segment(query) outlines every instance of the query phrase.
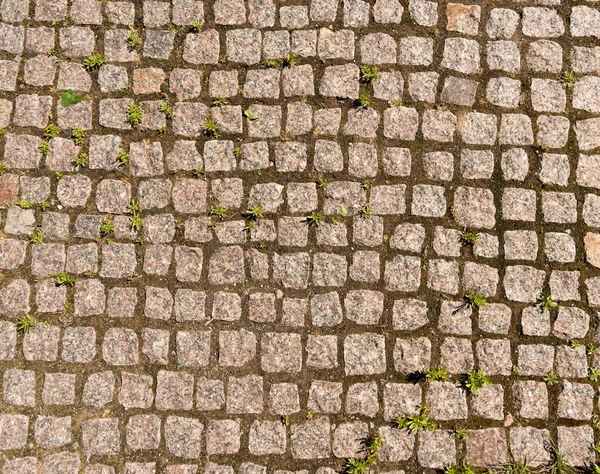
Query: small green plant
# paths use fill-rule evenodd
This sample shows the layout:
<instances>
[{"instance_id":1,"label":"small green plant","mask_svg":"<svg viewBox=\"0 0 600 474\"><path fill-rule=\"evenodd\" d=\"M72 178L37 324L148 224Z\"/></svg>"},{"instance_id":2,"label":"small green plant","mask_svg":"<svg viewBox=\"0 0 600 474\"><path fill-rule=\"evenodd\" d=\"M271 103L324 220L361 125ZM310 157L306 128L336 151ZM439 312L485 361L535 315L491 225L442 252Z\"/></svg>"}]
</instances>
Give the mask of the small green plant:
<instances>
[{"instance_id":1,"label":"small green plant","mask_svg":"<svg viewBox=\"0 0 600 474\"><path fill-rule=\"evenodd\" d=\"M551 442L550 449L551 461L544 467L544 471L549 474L576 474L578 470L566 462L566 453L560 452L556 446Z\"/></svg>"},{"instance_id":2,"label":"small green plant","mask_svg":"<svg viewBox=\"0 0 600 474\"><path fill-rule=\"evenodd\" d=\"M464 296L464 299L467 304L472 307L482 307L487 305L487 300L484 296L479 293L475 291L471 293Z\"/></svg>"},{"instance_id":3,"label":"small green plant","mask_svg":"<svg viewBox=\"0 0 600 474\"><path fill-rule=\"evenodd\" d=\"M551 299L553 298L549 295L544 297L540 297L536 303L536 307L540 308L543 312L548 311L558 306L558 304Z\"/></svg>"},{"instance_id":4,"label":"small green plant","mask_svg":"<svg viewBox=\"0 0 600 474\"><path fill-rule=\"evenodd\" d=\"M361 185L362 188L367 191L371 189L373 185L373 181L371 180L365 180Z\"/></svg>"},{"instance_id":5,"label":"small green plant","mask_svg":"<svg viewBox=\"0 0 600 474\"><path fill-rule=\"evenodd\" d=\"M345 467L345 474L365 474L369 468L369 464L366 458L351 458L347 460Z\"/></svg>"},{"instance_id":6,"label":"small green plant","mask_svg":"<svg viewBox=\"0 0 600 474\"><path fill-rule=\"evenodd\" d=\"M363 83L371 85L377 79L378 75L378 70L376 66L365 66L360 67L360 79Z\"/></svg>"},{"instance_id":7,"label":"small green plant","mask_svg":"<svg viewBox=\"0 0 600 474\"><path fill-rule=\"evenodd\" d=\"M31 209L34 207L34 203L32 201L24 200L20 199L22 200L17 201L17 205L22 209Z\"/></svg>"},{"instance_id":8,"label":"small green plant","mask_svg":"<svg viewBox=\"0 0 600 474\"><path fill-rule=\"evenodd\" d=\"M54 278L55 284L58 286L66 285L67 286L74 286L76 282L76 277L73 275L68 274L64 272L62 272L57 274Z\"/></svg>"},{"instance_id":9,"label":"small green plant","mask_svg":"<svg viewBox=\"0 0 600 474\"><path fill-rule=\"evenodd\" d=\"M199 21L195 21L191 24L190 31L196 33L197 33L201 31L202 29L202 23Z\"/></svg>"},{"instance_id":10,"label":"small green plant","mask_svg":"<svg viewBox=\"0 0 600 474\"><path fill-rule=\"evenodd\" d=\"M598 381L600 377L600 369L596 367L590 367L588 373L588 379L593 382L598 382Z\"/></svg>"},{"instance_id":11,"label":"small green plant","mask_svg":"<svg viewBox=\"0 0 600 474\"><path fill-rule=\"evenodd\" d=\"M255 120L259 118L260 117L249 109L245 109L243 113L243 115L249 119L250 120Z\"/></svg>"},{"instance_id":12,"label":"small green plant","mask_svg":"<svg viewBox=\"0 0 600 474\"><path fill-rule=\"evenodd\" d=\"M474 394L480 389L490 384L491 381L480 368L476 370L468 373L466 376L464 384L466 388L470 390Z\"/></svg>"},{"instance_id":13,"label":"small green plant","mask_svg":"<svg viewBox=\"0 0 600 474\"><path fill-rule=\"evenodd\" d=\"M204 127L206 135L211 137L218 138L220 134L219 130L219 126L218 123L211 118L207 118L204 122Z\"/></svg>"},{"instance_id":14,"label":"small green plant","mask_svg":"<svg viewBox=\"0 0 600 474\"><path fill-rule=\"evenodd\" d=\"M216 96L212 104L215 106L223 106L228 104L229 103L227 99L225 97L221 96Z\"/></svg>"},{"instance_id":15,"label":"small green plant","mask_svg":"<svg viewBox=\"0 0 600 474\"><path fill-rule=\"evenodd\" d=\"M85 153L81 153L76 156L74 161L78 166L85 167L87 166L89 161L89 155Z\"/></svg>"},{"instance_id":16,"label":"small green plant","mask_svg":"<svg viewBox=\"0 0 600 474\"><path fill-rule=\"evenodd\" d=\"M366 203L362 210L360 212L360 216L364 219L370 219L372 216L371 205L370 203Z\"/></svg>"},{"instance_id":17,"label":"small green plant","mask_svg":"<svg viewBox=\"0 0 600 474\"><path fill-rule=\"evenodd\" d=\"M597 429L600 429L600 415L598 414L599 413L595 411L592 413L592 417L591 422L592 420L592 426Z\"/></svg>"},{"instance_id":18,"label":"small green plant","mask_svg":"<svg viewBox=\"0 0 600 474\"><path fill-rule=\"evenodd\" d=\"M61 93L60 98L60 102L61 106L66 107L77 104L85 99L84 97L77 94L71 89L69 89Z\"/></svg>"},{"instance_id":19,"label":"small green plant","mask_svg":"<svg viewBox=\"0 0 600 474\"><path fill-rule=\"evenodd\" d=\"M141 44L141 38L138 36L136 31L132 29L133 30L130 30L127 36L127 41L130 47L134 48Z\"/></svg>"},{"instance_id":20,"label":"small green plant","mask_svg":"<svg viewBox=\"0 0 600 474\"><path fill-rule=\"evenodd\" d=\"M40 207L42 211L43 212L47 210L50 206L50 203L48 201L44 201L40 203Z\"/></svg>"},{"instance_id":21,"label":"small green plant","mask_svg":"<svg viewBox=\"0 0 600 474\"><path fill-rule=\"evenodd\" d=\"M362 108L367 108L371 106L371 102L370 102L368 94L366 91L362 91L359 95L359 97L356 102L356 106Z\"/></svg>"},{"instance_id":22,"label":"small green plant","mask_svg":"<svg viewBox=\"0 0 600 474\"><path fill-rule=\"evenodd\" d=\"M159 109L162 113L164 113L167 119L172 119L173 114L173 110L170 104L166 102L164 102L160 104Z\"/></svg>"},{"instance_id":23,"label":"small green plant","mask_svg":"<svg viewBox=\"0 0 600 474\"><path fill-rule=\"evenodd\" d=\"M210 208L209 215L212 216L216 216L219 220L223 221L227 216L228 211L227 208L217 205Z\"/></svg>"},{"instance_id":24,"label":"small green plant","mask_svg":"<svg viewBox=\"0 0 600 474\"><path fill-rule=\"evenodd\" d=\"M455 431L457 439L466 439L467 437L467 432L466 428L462 427L461 428L457 428Z\"/></svg>"},{"instance_id":25,"label":"small green plant","mask_svg":"<svg viewBox=\"0 0 600 474\"><path fill-rule=\"evenodd\" d=\"M347 210L345 206L341 205L340 208L340 216L343 218L347 216Z\"/></svg>"},{"instance_id":26,"label":"small green plant","mask_svg":"<svg viewBox=\"0 0 600 474\"><path fill-rule=\"evenodd\" d=\"M389 101L388 104L391 107L401 107L403 104L402 100L398 98L396 98Z\"/></svg>"},{"instance_id":27,"label":"small green plant","mask_svg":"<svg viewBox=\"0 0 600 474\"><path fill-rule=\"evenodd\" d=\"M198 167L193 171L193 175L197 178L203 178L205 175L205 171L203 167Z\"/></svg>"},{"instance_id":28,"label":"small green plant","mask_svg":"<svg viewBox=\"0 0 600 474\"><path fill-rule=\"evenodd\" d=\"M417 414L404 417L400 417L396 419L396 423L397 427L407 429L416 435L421 428L428 430L433 430L437 429L437 425L428 418L429 407L423 404L419 405L419 411Z\"/></svg>"},{"instance_id":29,"label":"small green plant","mask_svg":"<svg viewBox=\"0 0 600 474\"><path fill-rule=\"evenodd\" d=\"M430 368L425 371L425 376L427 380L431 382L434 381L448 381L448 372L446 368Z\"/></svg>"},{"instance_id":30,"label":"small green plant","mask_svg":"<svg viewBox=\"0 0 600 474\"><path fill-rule=\"evenodd\" d=\"M111 218L107 215L108 216L104 216L100 229L103 236L107 236L111 233L114 232L115 228Z\"/></svg>"},{"instance_id":31,"label":"small green plant","mask_svg":"<svg viewBox=\"0 0 600 474\"><path fill-rule=\"evenodd\" d=\"M473 246L477 243L479 236L479 234L475 232L464 231L461 235L461 240L465 243Z\"/></svg>"},{"instance_id":32,"label":"small green plant","mask_svg":"<svg viewBox=\"0 0 600 474\"><path fill-rule=\"evenodd\" d=\"M130 217L130 225L133 231L140 231L144 224L144 221L142 217L137 214L132 214Z\"/></svg>"},{"instance_id":33,"label":"small green plant","mask_svg":"<svg viewBox=\"0 0 600 474\"><path fill-rule=\"evenodd\" d=\"M127 118L132 125L137 125L141 123L143 118L143 114L142 110L137 104L133 103L129 106Z\"/></svg>"},{"instance_id":34,"label":"small green plant","mask_svg":"<svg viewBox=\"0 0 600 474\"><path fill-rule=\"evenodd\" d=\"M290 426L290 422L289 417L286 413L286 415L281 415L280 418L281 423L285 426L288 427Z\"/></svg>"},{"instance_id":35,"label":"small green plant","mask_svg":"<svg viewBox=\"0 0 600 474\"><path fill-rule=\"evenodd\" d=\"M517 460L503 464L500 468L500 473L505 474L532 474L534 471L530 465L529 459L521 459Z\"/></svg>"},{"instance_id":36,"label":"small green plant","mask_svg":"<svg viewBox=\"0 0 600 474\"><path fill-rule=\"evenodd\" d=\"M54 124L49 124L44 130L43 134L44 138L49 139L56 138L59 134L60 130L58 126Z\"/></svg>"},{"instance_id":37,"label":"small green plant","mask_svg":"<svg viewBox=\"0 0 600 474\"><path fill-rule=\"evenodd\" d=\"M326 179L322 177L318 177L317 182L317 187L321 189L325 189L328 185L329 183Z\"/></svg>"},{"instance_id":38,"label":"small green plant","mask_svg":"<svg viewBox=\"0 0 600 474\"><path fill-rule=\"evenodd\" d=\"M580 342L575 340L571 340L570 343L571 348L576 349L583 346L584 345Z\"/></svg>"},{"instance_id":39,"label":"small green plant","mask_svg":"<svg viewBox=\"0 0 600 474\"><path fill-rule=\"evenodd\" d=\"M551 386L555 385L559 383L559 380L557 375L553 370L543 377L543 381L549 386Z\"/></svg>"},{"instance_id":40,"label":"small green plant","mask_svg":"<svg viewBox=\"0 0 600 474\"><path fill-rule=\"evenodd\" d=\"M121 150L117 155L116 159L119 163L119 166L124 166L128 164L129 162L129 154L126 150Z\"/></svg>"},{"instance_id":41,"label":"small green plant","mask_svg":"<svg viewBox=\"0 0 600 474\"><path fill-rule=\"evenodd\" d=\"M0 162L0 176L2 176L6 171L6 165L2 162Z\"/></svg>"},{"instance_id":42,"label":"small green plant","mask_svg":"<svg viewBox=\"0 0 600 474\"><path fill-rule=\"evenodd\" d=\"M246 218L253 220L256 220L263 217L263 213L264 213L263 209L257 204L254 204L253 206L246 210L244 214Z\"/></svg>"},{"instance_id":43,"label":"small green plant","mask_svg":"<svg viewBox=\"0 0 600 474\"><path fill-rule=\"evenodd\" d=\"M475 469L466 463L466 459L462 459L462 461L458 463L453 463L447 466L444 471L445 474L475 474Z\"/></svg>"},{"instance_id":44,"label":"small green plant","mask_svg":"<svg viewBox=\"0 0 600 474\"><path fill-rule=\"evenodd\" d=\"M325 219L325 217L322 213L318 212L314 212L314 213L307 216L306 219L307 222L309 227L317 227L323 223Z\"/></svg>"},{"instance_id":45,"label":"small green plant","mask_svg":"<svg viewBox=\"0 0 600 474\"><path fill-rule=\"evenodd\" d=\"M38 146L38 149L42 155L46 155L47 154L49 149L49 145L48 141L44 140L42 140Z\"/></svg>"},{"instance_id":46,"label":"small green plant","mask_svg":"<svg viewBox=\"0 0 600 474\"><path fill-rule=\"evenodd\" d=\"M96 52L93 52L91 55L84 59L83 63L86 70L90 72L101 67L104 63L104 57Z\"/></svg>"},{"instance_id":47,"label":"small green plant","mask_svg":"<svg viewBox=\"0 0 600 474\"><path fill-rule=\"evenodd\" d=\"M560 78L561 82L567 87L569 88L573 87L577 80L577 76L570 70L566 70L561 72Z\"/></svg>"},{"instance_id":48,"label":"small green plant","mask_svg":"<svg viewBox=\"0 0 600 474\"><path fill-rule=\"evenodd\" d=\"M138 200L132 199L128 205L127 206L130 212L130 214L136 214L142 211L142 207L140 201Z\"/></svg>"},{"instance_id":49,"label":"small green plant","mask_svg":"<svg viewBox=\"0 0 600 474\"><path fill-rule=\"evenodd\" d=\"M28 315L24 315L17 321L16 325L17 331L21 332L25 334L29 332L31 330L36 326L35 320L34 320Z\"/></svg>"},{"instance_id":50,"label":"small green plant","mask_svg":"<svg viewBox=\"0 0 600 474\"><path fill-rule=\"evenodd\" d=\"M600 474L600 466L598 464L594 463L592 466L591 471L592 474Z\"/></svg>"},{"instance_id":51,"label":"small green plant","mask_svg":"<svg viewBox=\"0 0 600 474\"><path fill-rule=\"evenodd\" d=\"M277 59L271 58L273 59L267 59L266 62L266 66L269 68L274 68L279 66L279 62Z\"/></svg>"},{"instance_id":52,"label":"small green plant","mask_svg":"<svg viewBox=\"0 0 600 474\"><path fill-rule=\"evenodd\" d=\"M31 234L30 239L31 243L38 244L42 243L43 241L43 237L42 233L40 229L37 229Z\"/></svg>"},{"instance_id":53,"label":"small green plant","mask_svg":"<svg viewBox=\"0 0 600 474\"><path fill-rule=\"evenodd\" d=\"M290 68L296 65L296 55L292 52L290 52L287 56L282 59L282 64L284 68Z\"/></svg>"},{"instance_id":54,"label":"small green plant","mask_svg":"<svg viewBox=\"0 0 600 474\"><path fill-rule=\"evenodd\" d=\"M592 356L594 356L597 352L599 348L597 346L593 345L591 345L587 350L587 355Z\"/></svg>"},{"instance_id":55,"label":"small green plant","mask_svg":"<svg viewBox=\"0 0 600 474\"><path fill-rule=\"evenodd\" d=\"M58 171L56 172L55 173L55 178L59 180L63 178L63 173Z\"/></svg>"},{"instance_id":56,"label":"small green plant","mask_svg":"<svg viewBox=\"0 0 600 474\"><path fill-rule=\"evenodd\" d=\"M71 137L76 145L80 146L83 142L85 135L83 131L80 127L78 127L72 131Z\"/></svg>"}]
</instances>

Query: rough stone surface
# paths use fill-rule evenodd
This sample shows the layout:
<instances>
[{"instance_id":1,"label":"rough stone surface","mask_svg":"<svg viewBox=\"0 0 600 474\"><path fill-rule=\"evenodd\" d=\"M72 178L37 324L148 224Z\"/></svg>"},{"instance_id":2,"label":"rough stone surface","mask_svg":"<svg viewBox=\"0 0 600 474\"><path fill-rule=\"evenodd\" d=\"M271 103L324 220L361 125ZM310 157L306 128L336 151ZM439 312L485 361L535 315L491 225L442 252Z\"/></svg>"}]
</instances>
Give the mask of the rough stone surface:
<instances>
[{"instance_id":1,"label":"rough stone surface","mask_svg":"<svg viewBox=\"0 0 600 474\"><path fill-rule=\"evenodd\" d=\"M544 470L554 445L581 472L593 468L598 387L600 283L600 10L598 3L549 0L507 3L422 0L170 0L0 0L0 440L2 474L235 474L335 474L349 458L364 458L367 439L382 436L377 471L390 474L415 474L467 463L477 469L504 470L507 462L526 460ZM396 418L418 415L422 410L438 428L415 433L395 426ZM473 393L463 384L467 373L482 369L491 382ZM447 370L448 380L428 380L436 368ZM66 104L72 90L77 104Z\"/></svg>"}]
</instances>

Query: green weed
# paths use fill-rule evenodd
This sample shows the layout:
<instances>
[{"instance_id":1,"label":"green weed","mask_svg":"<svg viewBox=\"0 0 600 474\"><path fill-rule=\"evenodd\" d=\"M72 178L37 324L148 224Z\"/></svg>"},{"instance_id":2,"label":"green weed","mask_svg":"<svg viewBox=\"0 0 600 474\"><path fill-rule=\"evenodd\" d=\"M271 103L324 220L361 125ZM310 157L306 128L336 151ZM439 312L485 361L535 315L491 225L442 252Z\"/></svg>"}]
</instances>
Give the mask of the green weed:
<instances>
[{"instance_id":1,"label":"green weed","mask_svg":"<svg viewBox=\"0 0 600 474\"><path fill-rule=\"evenodd\" d=\"M211 208L209 212L209 216L216 216L219 220L223 221L227 216L228 212L228 209L224 207L218 205L211 207Z\"/></svg>"},{"instance_id":2,"label":"green weed","mask_svg":"<svg viewBox=\"0 0 600 474\"><path fill-rule=\"evenodd\" d=\"M227 99L225 97L221 96L216 96L212 104L215 106L223 106L228 104L229 103Z\"/></svg>"},{"instance_id":3,"label":"green weed","mask_svg":"<svg viewBox=\"0 0 600 474\"><path fill-rule=\"evenodd\" d=\"M36 322L28 315L24 315L17 321L16 325L17 331L21 332L25 334L29 332L31 330L36 326Z\"/></svg>"},{"instance_id":4,"label":"green weed","mask_svg":"<svg viewBox=\"0 0 600 474\"><path fill-rule=\"evenodd\" d=\"M130 30L127 36L127 41L130 47L134 48L141 44L141 38L136 34L138 33L134 30Z\"/></svg>"},{"instance_id":5,"label":"green weed","mask_svg":"<svg viewBox=\"0 0 600 474\"><path fill-rule=\"evenodd\" d=\"M166 102L164 102L160 104L159 109L162 113L164 113L167 119L172 119L173 114L173 110L170 104Z\"/></svg>"},{"instance_id":6,"label":"green weed","mask_svg":"<svg viewBox=\"0 0 600 474\"><path fill-rule=\"evenodd\" d=\"M376 66L361 66L360 71L360 81L366 84L372 85L375 80L377 79L378 75L378 70Z\"/></svg>"},{"instance_id":7,"label":"green weed","mask_svg":"<svg viewBox=\"0 0 600 474\"><path fill-rule=\"evenodd\" d=\"M448 370L445 368L430 368L425 371L425 376L427 380L431 382L434 381L448 381Z\"/></svg>"},{"instance_id":8,"label":"green weed","mask_svg":"<svg viewBox=\"0 0 600 474\"><path fill-rule=\"evenodd\" d=\"M75 163L78 165L82 167L86 167L87 166L89 161L89 157L88 154L84 153L79 153L75 158Z\"/></svg>"},{"instance_id":9,"label":"green weed","mask_svg":"<svg viewBox=\"0 0 600 474\"><path fill-rule=\"evenodd\" d=\"M559 383L559 380L557 375L554 371L550 371L547 375L543 377L543 381L549 386L555 385Z\"/></svg>"},{"instance_id":10,"label":"green weed","mask_svg":"<svg viewBox=\"0 0 600 474\"><path fill-rule=\"evenodd\" d=\"M31 243L36 244L41 244L43 241L43 237L42 233L40 229L37 229L31 234L30 239Z\"/></svg>"},{"instance_id":11,"label":"green weed","mask_svg":"<svg viewBox=\"0 0 600 474\"><path fill-rule=\"evenodd\" d=\"M80 127L78 127L72 131L71 137L76 145L80 146L83 142L85 135L83 131Z\"/></svg>"},{"instance_id":12,"label":"green weed","mask_svg":"<svg viewBox=\"0 0 600 474\"><path fill-rule=\"evenodd\" d=\"M290 68L296 65L296 57L294 53L290 52L287 56L282 59L282 64L284 68Z\"/></svg>"},{"instance_id":13,"label":"green weed","mask_svg":"<svg viewBox=\"0 0 600 474\"><path fill-rule=\"evenodd\" d=\"M34 207L34 203L32 201L24 200L19 200L16 205L22 209L31 209Z\"/></svg>"},{"instance_id":14,"label":"green weed","mask_svg":"<svg viewBox=\"0 0 600 474\"><path fill-rule=\"evenodd\" d=\"M321 189L325 189L328 185L329 183L326 179L322 177L318 177L317 182L317 187Z\"/></svg>"},{"instance_id":15,"label":"green weed","mask_svg":"<svg viewBox=\"0 0 600 474\"><path fill-rule=\"evenodd\" d=\"M309 227L317 227L323 223L325 219L324 215L322 213L318 212L314 212L314 213L307 216L306 219L307 222Z\"/></svg>"},{"instance_id":16,"label":"green weed","mask_svg":"<svg viewBox=\"0 0 600 474\"><path fill-rule=\"evenodd\" d=\"M133 125L137 125L141 123L143 118L143 111L137 104L133 103L129 106L127 117L129 122Z\"/></svg>"},{"instance_id":17,"label":"green weed","mask_svg":"<svg viewBox=\"0 0 600 474\"><path fill-rule=\"evenodd\" d=\"M252 110L248 109L245 109L243 113L243 115L249 119L250 120L255 120L259 118L259 115L255 114Z\"/></svg>"},{"instance_id":18,"label":"green weed","mask_svg":"<svg viewBox=\"0 0 600 474\"><path fill-rule=\"evenodd\" d=\"M372 216L371 205L370 203L366 203L362 210L360 212L360 216L364 219L370 219Z\"/></svg>"},{"instance_id":19,"label":"green weed","mask_svg":"<svg viewBox=\"0 0 600 474\"><path fill-rule=\"evenodd\" d=\"M58 126L54 124L49 124L44 130L43 134L44 138L49 139L56 138L59 134L60 130Z\"/></svg>"},{"instance_id":20,"label":"green weed","mask_svg":"<svg viewBox=\"0 0 600 474\"><path fill-rule=\"evenodd\" d=\"M462 459L462 461L458 463L453 463L447 466L444 471L445 474L474 474L476 473L475 469L467 464L465 459Z\"/></svg>"},{"instance_id":21,"label":"green weed","mask_svg":"<svg viewBox=\"0 0 600 474\"><path fill-rule=\"evenodd\" d=\"M397 427L407 429L416 435L420 429L431 430L437 429L437 425L428 418L429 407L423 404L419 405L419 414L411 415L404 417L400 417L396 419L396 423Z\"/></svg>"},{"instance_id":22,"label":"green weed","mask_svg":"<svg viewBox=\"0 0 600 474\"><path fill-rule=\"evenodd\" d=\"M479 237L479 234L475 232L471 232L465 231L461 233L461 239L463 242L474 246L477 242Z\"/></svg>"},{"instance_id":23,"label":"green weed","mask_svg":"<svg viewBox=\"0 0 600 474\"><path fill-rule=\"evenodd\" d=\"M247 209L244 214L246 218L253 220L256 220L263 217L263 213L265 212L263 210L258 204L254 204L251 208Z\"/></svg>"},{"instance_id":24,"label":"green weed","mask_svg":"<svg viewBox=\"0 0 600 474\"><path fill-rule=\"evenodd\" d=\"M108 216L104 216L101 226L101 233L103 236L107 236L111 233L114 232L115 228L111 218Z\"/></svg>"},{"instance_id":25,"label":"green weed","mask_svg":"<svg viewBox=\"0 0 600 474\"><path fill-rule=\"evenodd\" d=\"M357 107L363 108L367 108L371 106L371 103L369 99L368 93L366 91L362 91L361 93L360 91L359 97L355 103Z\"/></svg>"},{"instance_id":26,"label":"green weed","mask_svg":"<svg viewBox=\"0 0 600 474\"><path fill-rule=\"evenodd\" d=\"M474 395L478 390L490 384L491 381L480 368L467 374L464 383L465 387L471 391Z\"/></svg>"},{"instance_id":27,"label":"green weed","mask_svg":"<svg viewBox=\"0 0 600 474\"><path fill-rule=\"evenodd\" d=\"M467 304L472 307L482 307L487 305L487 300L484 296L477 292L473 292L464 296L464 299Z\"/></svg>"},{"instance_id":28,"label":"green weed","mask_svg":"<svg viewBox=\"0 0 600 474\"><path fill-rule=\"evenodd\" d=\"M220 134L219 130L219 126L217 122L210 118L207 118L204 122L204 127L206 135L211 137L218 138Z\"/></svg>"},{"instance_id":29,"label":"green weed","mask_svg":"<svg viewBox=\"0 0 600 474\"><path fill-rule=\"evenodd\" d=\"M128 164L129 162L129 154L126 150L121 150L117 155L116 159L119 163L119 166L124 166Z\"/></svg>"},{"instance_id":30,"label":"green weed","mask_svg":"<svg viewBox=\"0 0 600 474\"><path fill-rule=\"evenodd\" d=\"M553 298L549 295L544 297L540 297L536 303L536 307L540 308L543 311L549 311L554 308L558 306L558 304L551 299Z\"/></svg>"},{"instance_id":31,"label":"green weed","mask_svg":"<svg viewBox=\"0 0 600 474\"><path fill-rule=\"evenodd\" d=\"M68 274L64 272L62 272L55 275L54 280L56 285L59 286L65 285L68 286L74 286L76 282L76 277L73 275Z\"/></svg>"},{"instance_id":32,"label":"green weed","mask_svg":"<svg viewBox=\"0 0 600 474\"><path fill-rule=\"evenodd\" d=\"M38 146L38 150L43 154L41 155L46 155L48 152L49 148L49 144L46 140L42 140Z\"/></svg>"},{"instance_id":33,"label":"green weed","mask_svg":"<svg viewBox=\"0 0 600 474\"><path fill-rule=\"evenodd\" d=\"M104 56L101 55L95 52L94 51L91 55L84 59L83 63L86 70L91 71L98 69L104 64Z\"/></svg>"}]
</instances>

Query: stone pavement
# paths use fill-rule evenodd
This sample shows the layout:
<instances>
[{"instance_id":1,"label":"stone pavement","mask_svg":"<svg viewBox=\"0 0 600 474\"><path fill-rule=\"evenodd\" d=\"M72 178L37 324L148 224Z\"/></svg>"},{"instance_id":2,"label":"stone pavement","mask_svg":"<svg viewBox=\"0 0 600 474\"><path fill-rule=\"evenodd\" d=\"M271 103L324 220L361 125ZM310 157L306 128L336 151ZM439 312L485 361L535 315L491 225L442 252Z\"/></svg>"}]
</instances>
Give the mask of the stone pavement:
<instances>
[{"instance_id":1,"label":"stone pavement","mask_svg":"<svg viewBox=\"0 0 600 474\"><path fill-rule=\"evenodd\" d=\"M2 474L251 474L400 472L410 474L445 469L450 473L564 464L590 470L600 451L598 392L600 375L600 155L600 4L557 0L453 3L424 0L0 0L0 377L0 469Z\"/></svg>"}]
</instances>

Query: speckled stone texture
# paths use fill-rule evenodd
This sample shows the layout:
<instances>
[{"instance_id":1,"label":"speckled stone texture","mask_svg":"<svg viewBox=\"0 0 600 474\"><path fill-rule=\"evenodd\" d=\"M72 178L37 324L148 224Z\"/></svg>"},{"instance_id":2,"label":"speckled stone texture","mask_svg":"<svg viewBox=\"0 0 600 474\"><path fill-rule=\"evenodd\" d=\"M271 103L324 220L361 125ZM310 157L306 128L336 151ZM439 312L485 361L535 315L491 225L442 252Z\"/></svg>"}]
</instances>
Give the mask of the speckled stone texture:
<instances>
[{"instance_id":1,"label":"speckled stone texture","mask_svg":"<svg viewBox=\"0 0 600 474\"><path fill-rule=\"evenodd\" d=\"M521 461L541 470L558 455L575 468L592 471L599 455L600 311L600 5L593 1L529 0L455 2L445 0L0 0L0 474L331 474L344 471L348 459L366 457L368 441L380 436L382 444L370 472L416 474L465 464L485 471ZM466 377L479 369L488 379L484 387L471 389ZM429 418L431 430L398 427L419 416ZM433 379L431 369L442 369L443 377Z\"/></svg>"}]
</instances>

